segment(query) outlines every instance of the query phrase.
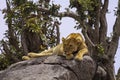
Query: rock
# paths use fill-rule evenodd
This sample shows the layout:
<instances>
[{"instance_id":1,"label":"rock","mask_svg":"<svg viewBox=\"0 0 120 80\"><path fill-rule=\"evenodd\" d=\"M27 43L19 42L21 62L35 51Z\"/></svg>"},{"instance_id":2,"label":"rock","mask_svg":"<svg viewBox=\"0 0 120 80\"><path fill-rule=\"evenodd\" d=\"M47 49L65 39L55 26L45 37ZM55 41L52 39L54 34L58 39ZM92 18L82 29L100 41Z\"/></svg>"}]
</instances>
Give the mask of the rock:
<instances>
[{"instance_id":1,"label":"rock","mask_svg":"<svg viewBox=\"0 0 120 80\"><path fill-rule=\"evenodd\" d=\"M95 64L91 57L87 56L84 56L83 60L81 61L70 60L66 60L64 57L53 55L53 56L37 58L30 60L26 61L22 61L14 64L10 66L10 67L3 71L0 71L0 80L92 80L93 76L94 78L96 68Z\"/></svg>"}]
</instances>

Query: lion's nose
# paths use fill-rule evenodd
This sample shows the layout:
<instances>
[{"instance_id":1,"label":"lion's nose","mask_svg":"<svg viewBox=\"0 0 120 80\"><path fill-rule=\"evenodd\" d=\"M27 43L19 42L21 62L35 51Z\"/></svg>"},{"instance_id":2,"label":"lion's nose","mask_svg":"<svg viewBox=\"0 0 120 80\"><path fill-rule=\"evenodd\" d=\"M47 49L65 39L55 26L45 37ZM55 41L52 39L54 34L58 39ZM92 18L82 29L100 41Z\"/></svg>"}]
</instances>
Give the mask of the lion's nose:
<instances>
[{"instance_id":1,"label":"lion's nose","mask_svg":"<svg viewBox=\"0 0 120 80\"><path fill-rule=\"evenodd\" d=\"M68 52L64 53L68 55L70 53Z\"/></svg>"}]
</instances>

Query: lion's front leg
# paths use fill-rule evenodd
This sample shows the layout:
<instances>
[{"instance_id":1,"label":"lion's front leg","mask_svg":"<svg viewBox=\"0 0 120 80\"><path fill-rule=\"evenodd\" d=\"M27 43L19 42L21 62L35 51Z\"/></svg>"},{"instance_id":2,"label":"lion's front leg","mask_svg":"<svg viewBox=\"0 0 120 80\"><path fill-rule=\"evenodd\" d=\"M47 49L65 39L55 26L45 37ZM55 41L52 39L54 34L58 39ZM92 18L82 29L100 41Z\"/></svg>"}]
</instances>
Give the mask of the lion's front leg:
<instances>
[{"instance_id":1,"label":"lion's front leg","mask_svg":"<svg viewBox=\"0 0 120 80\"><path fill-rule=\"evenodd\" d=\"M82 49L77 53L77 55L75 57L76 60L82 60L84 55L84 54L88 54L88 49L86 48Z\"/></svg>"},{"instance_id":2,"label":"lion's front leg","mask_svg":"<svg viewBox=\"0 0 120 80\"><path fill-rule=\"evenodd\" d=\"M41 57L38 55L41 53L35 53L31 52L27 54L29 55L28 56L31 58Z\"/></svg>"},{"instance_id":3,"label":"lion's front leg","mask_svg":"<svg viewBox=\"0 0 120 80\"><path fill-rule=\"evenodd\" d=\"M35 53L31 52L30 54L29 52L27 56L23 56L22 59L25 60L29 60L38 56L37 53Z\"/></svg>"},{"instance_id":4,"label":"lion's front leg","mask_svg":"<svg viewBox=\"0 0 120 80\"><path fill-rule=\"evenodd\" d=\"M28 55L27 56L23 56L22 59L25 60L30 60L31 58L35 58L44 56L48 56L53 54L53 48L51 48L51 49L43 51L40 53L36 53L32 52L28 53Z\"/></svg>"},{"instance_id":5,"label":"lion's front leg","mask_svg":"<svg viewBox=\"0 0 120 80\"><path fill-rule=\"evenodd\" d=\"M36 53L32 52L28 53L28 55L27 56L23 56L22 59L25 60L31 60L29 59L40 57L45 56L49 56L53 54L52 52L46 52L44 51L40 53Z\"/></svg>"},{"instance_id":6,"label":"lion's front leg","mask_svg":"<svg viewBox=\"0 0 120 80\"><path fill-rule=\"evenodd\" d=\"M31 58L35 58L45 56L49 56L53 54L52 52L42 52L40 53L28 53L28 56Z\"/></svg>"},{"instance_id":7,"label":"lion's front leg","mask_svg":"<svg viewBox=\"0 0 120 80\"><path fill-rule=\"evenodd\" d=\"M53 54L53 48L51 48L51 49L43 51L40 53L36 53L32 52L28 53L28 56L31 58L35 58L45 56L49 56Z\"/></svg>"}]
</instances>

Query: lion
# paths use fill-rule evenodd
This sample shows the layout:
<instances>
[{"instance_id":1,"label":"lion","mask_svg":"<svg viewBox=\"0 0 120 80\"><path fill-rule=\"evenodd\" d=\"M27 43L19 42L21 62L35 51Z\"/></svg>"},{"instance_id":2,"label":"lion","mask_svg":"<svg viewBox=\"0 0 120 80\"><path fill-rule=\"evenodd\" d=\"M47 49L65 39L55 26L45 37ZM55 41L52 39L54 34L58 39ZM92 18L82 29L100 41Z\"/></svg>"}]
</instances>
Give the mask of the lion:
<instances>
[{"instance_id":1,"label":"lion","mask_svg":"<svg viewBox=\"0 0 120 80\"><path fill-rule=\"evenodd\" d=\"M66 38L62 38L62 43L57 45L57 46L47 50L43 51L40 53L35 53L31 52L27 54L29 55L26 56L23 56L22 59L24 60L28 60L34 58L45 56L48 56L56 54L56 55L65 56L66 59L69 59L82 60L84 55L87 54L88 54L88 50L87 45L86 45L84 40L81 34L79 33L73 33L69 34Z\"/></svg>"}]
</instances>

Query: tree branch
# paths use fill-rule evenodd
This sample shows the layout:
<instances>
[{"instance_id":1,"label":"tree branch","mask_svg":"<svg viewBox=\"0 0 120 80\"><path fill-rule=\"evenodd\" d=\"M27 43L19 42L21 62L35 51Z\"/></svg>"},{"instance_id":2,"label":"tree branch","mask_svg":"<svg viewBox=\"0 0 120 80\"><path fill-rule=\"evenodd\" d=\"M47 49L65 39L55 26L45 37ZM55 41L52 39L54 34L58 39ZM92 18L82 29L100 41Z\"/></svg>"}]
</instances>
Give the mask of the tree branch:
<instances>
[{"instance_id":1,"label":"tree branch","mask_svg":"<svg viewBox=\"0 0 120 80\"><path fill-rule=\"evenodd\" d=\"M83 31L84 31L84 35L88 41L92 46L96 46L95 45L88 36L86 32L87 32L87 29L85 24L84 21L81 21L80 16L77 14L71 11L61 12L56 13L52 14L51 13L49 9L40 7L39 10L40 11L48 13L46 14L52 15L58 17L69 17L74 19L79 22L82 27Z\"/></svg>"},{"instance_id":2,"label":"tree branch","mask_svg":"<svg viewBox=\"0 0 120 80\"><path fill-rule=\"evenodd\" d=\"M71 11L61 12L56 13L52 14L51 13L49 9L40 7L39 10L39 11L44 12L45 12L50 15L52 15L58 17L70 17L80 22L81 23L83 21L80 20L80 16L77 14Z\"/></svg>"},{"instance_id":3,"label":"tree branch","mask_svg":"<svg viewBox=\"0 0 120 80\"><path fill-rule=\"evenodd\" d=\"M25 31L24 30L21 34L21 42L23 50L23 54L26 55L27 55L28 51L29 53L28 48L26 42L25 33L24 35Z\"/></svg>"},{"instance_id":4,"label":"tree branch","mask_svg":"<svg viewBox=\"0 0 120 80\"><path fill-rule=\"evenodd\" d=\"M110 57L114 58L115 55L118 47L119 38L120 34L120 25L119 27L120 23L120 14L116 19L115 25L113 27L113 34L112 38L109 49L108 51L110 52L108 52Z\"/></svg>"},{"instance_id":5,"label":"tree branch","mask_svg":"<svg viewBox=\"0 0 120 80\"><path fill-rule=\"evenodd\" d=\"M100 28L99 32L100 36L100 42L104 42L107 35L107 26L106 13L108 8L108 4L109 0L104 0L104 4L101 11L100 22Z\"/></svg>"},{"instance_id":6,"label":"tree branch","mask_svg":"<svg viewBox=\"0 0 120 80\"><path fill-rule=\"evenodd\" d=\"M87 32L88 31L84 22L82 22L81 26L82 24L82 31L85 38L90 45L94 47L96 46L91 40L88 35Z\"/></svg>"},{"instance_id":7,"label":"tree branch","mask_svg":"<svg viewBox=\"0 0 120 80\"><path fill-rule=\"evenodd\" d=\"M108 10L108 6L109 0L104 0L104 4L102 10L104 13L105 15L107 10Z\"/></svg>"},{"instance_id":8,"label":"tree branch","mask_svg":"<svg viewBox=\"0 0 120 80\"><path fill-rule=\"evenodd\" d=\"M113 27L113 34L112 39L110 43L110 45L108 51L109 54L107 55L111 58L114 59L114 57L116 53L118 46L119 39L120 35L120 13L118 13L117 16L115 23ZM118 7L118 11L120 11L120 2L119 0Z\"/></svg>"},{"instance_id":9,"label":"tree branch","mask_svg":"<svg viewBox=\"0 0 120 80\"><path fill-rule=\"evenodd\" d=\"M55 21L54 25L56 28L57 40L57 44L61 43L60 42L60 34L59 30L60 32L59 27L60 23L57 21Z\"/></svg>"},{"instance_id":10,"label":"tree branch","mask_svg":"<svg viewBox=\"0 0 120 80\"><path fill-rule=\"evenodd\" d=\"M97 38L95 38L98 43L99 41L99 28L100 24L99 26L100 18L100 14L101 4L97 5L99 6L96 6L94 12L95 10L96 15L96 19L94 24L95 26L94 25L95 29L95 31L94 29L96 36L95 37ZM101 3L100 1L102 0L99 0L99 3Z\"/></svg>"},{"instance_id":11,"label":"tree branch","mask_svg":"<svg viewBox=\"0 0 120 80\"><path fill-rule=\"evenodd\" d=\"M117 17L115 23L113 27L113 33L112 40L111 41L109 50L108 51L110 52L108 52L111 57L114 57L116 53L118 46L119 39L120 35L120 13L118 12ZM120 0L118 3L118 11L120 10Z\"/></svg>"}]
</instances>

